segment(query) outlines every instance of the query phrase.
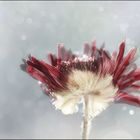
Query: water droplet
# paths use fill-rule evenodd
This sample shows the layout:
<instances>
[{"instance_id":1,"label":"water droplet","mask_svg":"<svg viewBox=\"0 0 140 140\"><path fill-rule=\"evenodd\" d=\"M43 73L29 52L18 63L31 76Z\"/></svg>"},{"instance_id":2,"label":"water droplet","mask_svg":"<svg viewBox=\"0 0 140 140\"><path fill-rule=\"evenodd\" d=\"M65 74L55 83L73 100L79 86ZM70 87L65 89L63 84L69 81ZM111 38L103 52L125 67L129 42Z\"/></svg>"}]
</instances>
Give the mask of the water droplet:
<instances>
[{"instance_id":1,"label":"water droplet","mask_svg":"<svg viewBox=\"0 0 140 140\"><path fill-rule=\"evenodd\" d=\"M122 109L123 111L127 110L127 107L125 106L124 105Z\"/></svg>"},{"instance_id":2,"label":"water droplet","mask_svg":"<svg viewBox=\"0 0 140 140\"><path fill-rule=\"evenodd\" d=\"M32 24L32 18L27 18L26 22L29 24Z\"/></svg>"},{"instance_id":3,"label":"water droplet","mask_svg":"<svg viewBox=\"0 0 140 140\"><path fill-rule=\"evenodd\" d=\"M41 16L46 16L46 12L44 11L42 11L40 12Z\"/></svg>"},{"instance_id":4,"label":"water droplet","mask_svg":"<svg viewBox=\"0 0 140 140\"><path fill-rule=\"evenodd\" d=\"M27 108L31 106L32 105L30 100L27 100L23 102L23 106Z\"/></svg>"},{"instance_id":5,"label":"water droplet","mask_svg":"<svg viewBox=\"0 0 140 140\"><path fill-rule=\"evenodd\" d=\"M38 84L41 85L43 83L40 81L38 81Z\"/></svg>"},{"instance_id":6,"label":"water droplet","mask_svg":"<svg viewBox=\"0 0 140 140\"><path fill-rule=\"evenodd\" d=\"M21 37L21 41L22 39L23 41L27 39L26 35L22 35Z\"/></svg>"},{"instance_id":7,"label":"water droplet","mask_svg":"<svg viewBox=\"0 0 140 140\"><path fill-rule=\"evenodd\" d=\"M50 14L50 18L53 20L57 20L55 19L57 18L55 14L51 13L53 14Z\"/></svg>"},{"instance_id":8,"label":"water droplet","mask_svg":"<svg viewBox=\"0 0 140 140\"><path fill-rule=\"evenodd\" d=\"M104 11L104 8L103 7L99 7L99 11L102 12Z\"/></svg>"},{"instance_id":9,"label":"water droplet","mask_svg":"<svg viewBox=\"0 0 140 140\"><path fill-rule=\"evenodd\" d=\"M129 114L132 115L136 114L135 113L134 110L129 110Z\"/></svg>"},{"instance_id":10,"label":"water droplet","mask_svg":"<svg viewBox=\"0 0 140 140\"><path fill-rule=\"evenodd\" d=\"M17 18L17 21L16 19L17 24L22 24L24 21L24 17L19 17L21 18Z\"/></svg>"},{"instance_id":11,"label":"water droplet","mask_svg":"<svg viewBox=\"0 0 140 140\"><path fill-rule=\"evenodd\" d=\"M118 15L114 14L116 15L113 15L113 19L116 19L114 20L118 19Z\"/></svg>"},{"instance_id":12,"label":"water droplet","mask_svg":"<svg viewBox=\"0 0 140 140\"><path fill-rule=\"evenodd\" d=\"M128 29L129 25L128 23L123 23L118 26L120 26L120 30L123 32L124 32Z\"/></svg>"}]
</instances>

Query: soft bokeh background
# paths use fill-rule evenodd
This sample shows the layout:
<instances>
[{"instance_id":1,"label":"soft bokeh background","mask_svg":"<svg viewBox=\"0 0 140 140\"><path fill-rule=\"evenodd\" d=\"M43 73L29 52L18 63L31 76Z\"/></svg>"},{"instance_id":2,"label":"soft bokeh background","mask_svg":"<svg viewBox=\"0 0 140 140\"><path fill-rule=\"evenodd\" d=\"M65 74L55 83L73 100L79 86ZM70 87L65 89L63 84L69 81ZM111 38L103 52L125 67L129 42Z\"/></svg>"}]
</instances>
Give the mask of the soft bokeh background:
<instances>
[{"instance_id":1,"label":"soft bokeh background","mask_svg":"<svg viewBox=\"0 0 140 140\"><path fill-rule=\"evenodd\" d=\"M36 81L20 70L19 66L22 62L21 59L26 57L30 53L41 59L46 59L46 54L50 52L57 53L56 43L64 43L67 48L71 48L74 52L82 49L82 45L85 41L90 42L95 39L97 40L97 45L100 46L104 41L106 45L106 48L112 52L113 50L117 50L119 44L122 40L126 40L128 50L135 45L138 49L140 45L140 2L124 2L102 2L104 1L96 2L59 2L42 2L37 1L23 2L7 2L1 1L0 4L0 138L80 138L80 126L82 118L82 113L80 112L76 114L68 116L64 116L61 112L55 110L47 96L44 95L40 89ZM90 138L140 138L140 108L135 107L122 104L114 104L93 121ZM139 59L136 64L140 64Z\"/></svg>"}]
</instances>

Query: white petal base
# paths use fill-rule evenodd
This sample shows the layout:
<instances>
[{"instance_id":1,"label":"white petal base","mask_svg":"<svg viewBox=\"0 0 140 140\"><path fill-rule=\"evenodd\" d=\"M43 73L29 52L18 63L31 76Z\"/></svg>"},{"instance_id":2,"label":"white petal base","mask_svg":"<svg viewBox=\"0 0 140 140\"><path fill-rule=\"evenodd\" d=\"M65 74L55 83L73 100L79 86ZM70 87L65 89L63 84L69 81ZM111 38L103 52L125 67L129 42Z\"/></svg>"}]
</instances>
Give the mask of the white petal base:
<instances>
[{"instance_id":1,"label":"white petal base","mask_svg":"<svg viewBox=\"0 0 140 140\"><path fill-rule=\"evenodd\" d=\"M60 109L64 114L72 114L77 112L78 110L78 105L81 101L83 104L83 100L85 96L88 96L89 100L88 101L88 111L91 117L94 117L98 115L109 106L109 105L114 99L115 94L117 90L112 84L112 77L109 75L104 76L106 77L100 77L97 75L93 73L88 71L84 71L74 70L69 76L67 85L69 90L61 92L54 93L56 100L52 103L55 105L56 109Z\"/></svg>"}]
</instances>

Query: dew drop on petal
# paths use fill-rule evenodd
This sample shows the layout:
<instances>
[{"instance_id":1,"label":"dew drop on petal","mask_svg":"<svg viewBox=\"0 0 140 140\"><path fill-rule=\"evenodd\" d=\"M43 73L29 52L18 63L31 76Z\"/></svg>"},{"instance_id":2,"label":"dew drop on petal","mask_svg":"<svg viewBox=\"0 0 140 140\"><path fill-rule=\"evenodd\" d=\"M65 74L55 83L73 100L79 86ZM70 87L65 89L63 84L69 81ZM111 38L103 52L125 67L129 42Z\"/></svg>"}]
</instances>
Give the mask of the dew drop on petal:
<instances>
[{"instance_id":1,"label":"dew drop on petal","mask_svg":"<svg viewBox=\"0 0 140 140\"><path fill-rule=\"evenodd\" d=\"M38 81L38 84L41 85L43 83L40 81Z\"/></svg>"}]
</instances>

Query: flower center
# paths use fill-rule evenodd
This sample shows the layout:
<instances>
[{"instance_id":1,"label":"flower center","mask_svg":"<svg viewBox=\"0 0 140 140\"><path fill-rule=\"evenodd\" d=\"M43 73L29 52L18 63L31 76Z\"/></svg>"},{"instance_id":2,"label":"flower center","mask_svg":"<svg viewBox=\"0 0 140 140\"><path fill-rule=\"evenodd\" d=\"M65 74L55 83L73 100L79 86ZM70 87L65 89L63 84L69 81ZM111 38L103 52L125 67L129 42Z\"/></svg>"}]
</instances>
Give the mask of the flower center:
<instances>
[{"instance_id":1,"label":"flower center","mask_svg":"<svg viewBox=\"0 0 140 140\"><path fill-rule=\"evenodd\" d=\"M112 81L112 77L111 75L107 75L103 77L102 75L102 77L99 75L90 71L83 71L77 70L73 70L69 76L68 78L68 82L67 85L69 90L74 94L88 94L98 96L104 96L106 93L106 96L114 96L114 90L116 90L116 89L113 85Z\"/></svg>"},{"instance_id":2,"label":"flower center","mask_svg":"<svg viewBox=\"0 0 140 140\"><path fill-rule=\"evenodd\" d=\"M78 111L78 106L79 102L83 101L84 98L88 96L89 100L89 112L91 116L96 116L105 109L107 108L110 102L114 101L114 96L118 89L117 88L113 86L112 80L112 76L111 75L107 75L103 77L102 77L99 75L90 71L73 70L69 75L67 84L68 90L55 93L57 99L56 100L54 103L55 107L59 109L65 114L71 114Z\"/></svg>"}]
</instances>

